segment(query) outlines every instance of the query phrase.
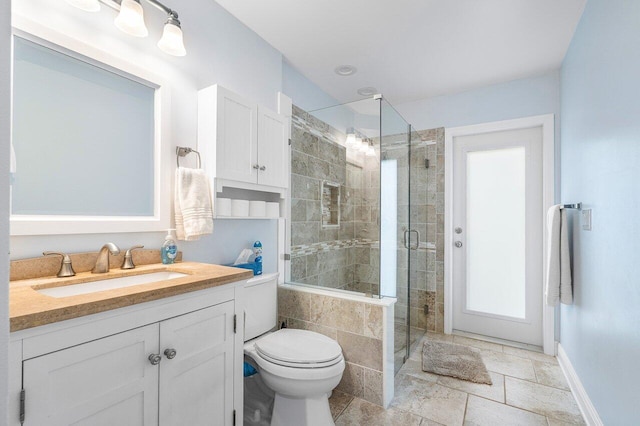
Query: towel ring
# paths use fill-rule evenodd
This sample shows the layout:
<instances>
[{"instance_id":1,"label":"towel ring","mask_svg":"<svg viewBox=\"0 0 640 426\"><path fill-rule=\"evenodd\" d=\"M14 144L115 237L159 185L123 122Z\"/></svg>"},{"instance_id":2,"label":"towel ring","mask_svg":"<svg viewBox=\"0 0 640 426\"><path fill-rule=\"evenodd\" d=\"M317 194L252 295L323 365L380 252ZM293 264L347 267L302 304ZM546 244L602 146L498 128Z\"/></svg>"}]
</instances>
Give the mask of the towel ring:
<instances>
[{"instance_id":1,"label":"towel ring","mask_svg":"<svg viewBox=\"0 0 640 426\"><path fill-rule=\"evenodd\" d=\"M184 157L188 154L191 153L195 153L197 156L197 168L200 169L201 167L201 157L199 152L188 147L183 147L177 146L176 149L176 155L177 167L180 167L179 160L180 157Z\"/></svg>"}]
</instances>

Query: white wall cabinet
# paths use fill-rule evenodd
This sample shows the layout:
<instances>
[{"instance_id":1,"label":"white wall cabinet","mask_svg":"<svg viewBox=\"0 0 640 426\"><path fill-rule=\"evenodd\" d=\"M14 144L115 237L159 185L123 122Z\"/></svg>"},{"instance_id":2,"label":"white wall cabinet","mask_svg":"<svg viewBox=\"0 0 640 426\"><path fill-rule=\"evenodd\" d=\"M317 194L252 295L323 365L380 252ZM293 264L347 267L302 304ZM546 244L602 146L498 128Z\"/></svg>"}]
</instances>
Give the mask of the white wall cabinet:
<instances>
[{"instance_id":1,"label":"white wall cabinet","mask_svg":"<svg viewBox=\"0 0 640 426\"><path fill-rule=\"evenodd\" d=\"M121 425L141 426L224 425L242 424L242 391L243 335L234 331L243 329L243 315L239 315L243 282L226 285L231 289L210 289L145 304L145 308L129 307L14 333L11 341L14 357L10 361L11 368L22 370L21 384L18 373L10 388L11 397L18 399L21 389L25 389L24 420L20 421L19 411L9 418L9 425L57 426L78 425L104 426Z\"/></svg>"},{"instance_id":2,"label":"white wall cabinet","mask_svg":"<svg viewBox=\"0 0 640 426\"><path fill-rule=\"evenodd\" d=\"M226 186L230 186L267 191L271 188L278 189L288 188L288 130L289 122L287 118L217 85L200 90L198 97L198 149L203 156L208 171L214 179L225 181ZM234 185L234 183L250 185Z\"/></svg>"}]
</instances>

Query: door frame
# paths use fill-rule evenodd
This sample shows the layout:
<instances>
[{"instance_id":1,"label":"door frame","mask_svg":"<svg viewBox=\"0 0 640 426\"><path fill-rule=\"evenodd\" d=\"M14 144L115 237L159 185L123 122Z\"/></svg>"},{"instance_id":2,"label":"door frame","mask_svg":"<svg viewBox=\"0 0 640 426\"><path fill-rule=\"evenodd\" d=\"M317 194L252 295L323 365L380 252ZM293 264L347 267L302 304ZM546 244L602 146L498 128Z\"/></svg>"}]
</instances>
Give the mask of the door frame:
<instances>
[{"instance_id":1,"label":"door frame","mask_svg":"<svg viewBox=\"0 0 640 426\"><path fill-rule=\"evenodd\" d=\"M453 143L454 137L474 135L493 132L524 129L534 127L542 127L542 193L543 211L541 216L543 220L542 229L546 231L546 212L555 202L555 119L554 114L543 115L450 128L445 128L445 223L444 246L444 334L451 334L453 330L453 284L452 279L453 233L452 229L453 217ZM548 355L556 355L555 340L555 309L547 305L544 299L544 284L540 296L543 301L542 323L543 335L543 352ZM547 251L547 232L543 232L543 276L546 267Z\"/></svg>"}]
</instances>

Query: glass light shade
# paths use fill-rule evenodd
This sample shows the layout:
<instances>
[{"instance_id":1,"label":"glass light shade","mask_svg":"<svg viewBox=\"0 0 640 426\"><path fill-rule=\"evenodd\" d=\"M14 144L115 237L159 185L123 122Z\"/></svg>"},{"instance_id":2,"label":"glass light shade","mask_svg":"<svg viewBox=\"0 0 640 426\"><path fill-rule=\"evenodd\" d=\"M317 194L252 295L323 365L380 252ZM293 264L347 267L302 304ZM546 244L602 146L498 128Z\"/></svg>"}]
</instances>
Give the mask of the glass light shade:
<instances>
[{"instance_id":1,"label":"glass light shade","mask_svg":"<svg viewBox=\"0 0 640 426\"><path fill-rule=\"evenodd\" d=\"M85 11L90 12L96 12L100 11L101 7L98 0L66 0L68 4Z\"/></svg>"},{"instance_id":2,"label":"glass light shade","mask_svg":"<svg viewBox=\"0 0 640 426\"><path fill-rule=\"evenodd\" d=\"M133 36L140 37L145 37L148 35L148 31L144 22L143 10L141 4L134 0L122 0L120 12L115 20L116 27L122 31Z\"/></svg>"},{"instance_id":3,"label":"glass light shade","mask_svg":"<svg viewBox=\"0 0 640 426\"><path fill-rule=\"evenodd\" d=\"M365 150L365 155L370 157L374 157L376 154L375 150L373 146L374 145L369 145L366 151Z\"/></svg>"},{"instance_id":4,"label":"glass light shade","mask_svg":"<svg viewBox=\"0 0 640 426\"><path fill-rule=\"evenodd\" d=\"M357 147L358 150L364 153L368 150L369 145L367 142L363 141L360 138L360 142Z\"/></svg>"},{"instance_id":5,"label":"glass light shade","mask_svg":"<svg viewBox=\"0 0 640 426\"><path fill-rule=\"evenodd\" d=\"M160 49L166 53L175 56L185 56L186 52L183 41L183 34L180 27L171 23L165 23L164 29L162 37L157 44Z\"/></svg>"}]
</instances>

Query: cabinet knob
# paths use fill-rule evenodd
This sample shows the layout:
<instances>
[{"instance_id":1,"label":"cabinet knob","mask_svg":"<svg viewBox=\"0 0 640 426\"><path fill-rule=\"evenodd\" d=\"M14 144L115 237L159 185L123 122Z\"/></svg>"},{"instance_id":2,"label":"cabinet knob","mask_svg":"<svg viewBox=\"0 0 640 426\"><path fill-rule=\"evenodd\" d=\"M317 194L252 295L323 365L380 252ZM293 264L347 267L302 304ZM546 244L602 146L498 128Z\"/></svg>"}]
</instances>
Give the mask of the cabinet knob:
<instances>
[{"instance_id":1,"label":"cabinet knob","mask_svg":"<svg viewBox=\"0 0 640 426\"><path fill-rule=\"evenodd\" d=\"M173 359L177 355L177 351L176 350L172 348L169 348L164 351L164 355L169 359Z\"/></svg>"},{"instance_id":2,"label":"cabinet knob","mask_svg":"<svg viewBox=\"0 0 640 426\"><path fill-rule=\"evenodd\" d=\"M259 169L259 170L264 171L266 170L266 166L261 166Z\"/></svg>"},{"instance_id":3,"label":"cabinet knob","mask_svg":"<svg viewBox=\"0 0 640 426\"><path fill-rule=\"evenodd\" d=\"M260 166L258 164L254 164L256 165L253 165L253 169L257 169L256 170L260 169Z\"/></svg>"},{"instance_id":4,"label":"cabinet knob","mask_svg":"<svg viewBox=\"0 0 640 426\"><path fill-rule=\"evenodd\" d=\"M158 365L161 361L162 357L158 354L150 354L148 358L149 362L153 365Z\"/></svg>"}]
</instances>

